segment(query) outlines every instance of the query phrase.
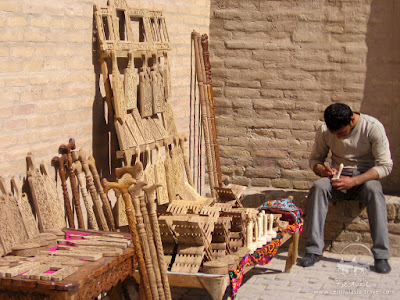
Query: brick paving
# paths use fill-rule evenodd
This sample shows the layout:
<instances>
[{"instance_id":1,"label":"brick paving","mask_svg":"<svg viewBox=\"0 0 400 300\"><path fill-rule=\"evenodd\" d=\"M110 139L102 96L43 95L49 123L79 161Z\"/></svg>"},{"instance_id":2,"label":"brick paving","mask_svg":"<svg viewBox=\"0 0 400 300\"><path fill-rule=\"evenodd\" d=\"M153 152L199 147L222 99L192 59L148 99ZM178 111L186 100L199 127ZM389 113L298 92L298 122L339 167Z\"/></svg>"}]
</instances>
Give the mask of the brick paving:
<instances>
[{"instance_id":1,"label":"brick paving","mask_svg":"<svg viewBox=\"0 0 400 300\"><path fill-rule=\"evenodd\" d=\"M400 257L394 257L389 260L392 270L390 274L378 274L373 271L373 257L364 255L344 255L325 252L323 258L312 267L304 268L294 264L290 273L283 273L287 255L287 249L282 249L266 266L257 266L246 274L237 296L237 300L261 300L274 298L279 300L300 299L334 299L338 300L371 299L400 299ZM174 300L205 300L212 299L205 290L196 289L172 288L172 295ZM223 299L229 299L230 292L228 287ZM340 263L343 257L345 263Z\"/></svg>"}]
</instances>

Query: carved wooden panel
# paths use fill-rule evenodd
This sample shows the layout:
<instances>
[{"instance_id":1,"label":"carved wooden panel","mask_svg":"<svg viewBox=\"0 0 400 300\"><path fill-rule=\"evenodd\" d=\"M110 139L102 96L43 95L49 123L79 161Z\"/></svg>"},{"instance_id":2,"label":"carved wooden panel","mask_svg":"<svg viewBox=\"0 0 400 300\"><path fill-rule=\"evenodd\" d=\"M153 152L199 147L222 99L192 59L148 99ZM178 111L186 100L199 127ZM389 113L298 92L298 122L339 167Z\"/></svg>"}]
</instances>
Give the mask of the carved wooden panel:
<instances>
[{"instance_id":1,"label":"carved wooden panel","mask_svg":"<svg viewBox=\"0 0 400 300\"><path fill-rule=\"evenodd\" d=\"M129 55L129 62L127 67L124 72L124 89L125 93L126 109L130 110L137 107L137 97L139 81L139 77L138 70L135 68L134 63L134 56L132 52L130 52Z\"/></svg>"},{"instance_id":2,"label":"carved wooden panel","mask_svg":"<svg viewBox=\"0 0 400 300\"><path fill-rule=\"evenodd\" d=\"M169 137L168 136L168 134L162 123L161 119L157 116L159 115L154 115L152 118L158 130L163 138Z\"/></svg>"},{"instance_id":3,"label":"carved wooden panel","mask_svg":"<svg viewBox=\"0 0 400 300\"><path fill-rule=\"evenodd\" d=\"M133 109L132 112L132 116L133 116L135 121L139 128L146 143L147 144L154 142L155 140L148 126L146 126L142 119L138 110L137 109Z\"/></svg>"},{"instance_id":4,"label":"carved wooden panel","mask_svg":"<svg viewBox=\"0 0 400 300\"><path fill-rule=\"evenodd\" d=\"M146 153L148 158L146 168L145 166L144 173L144 179L147 183L147 186L150 186L154 184L155 182L155 166L152 164L151 159L151 155L150 148L148 147L146 147Z\"/></svg>"},{"instance_id":5,"label":"carved wooden panel","mask_svg":"<svg viewBox=\"0 0 400 300\"><path fill-rule=\"evenodd\" d=\"M10 216L8 213L7 209L2 209L4 208L8 208L9 204L8 197L7 195L1 194L0 197L0 204L2 208L1 210L0 208L0 242L1 246L0 250L1 255L4 255L11 252L11 250L12 246L16 243L14 229L9 221L10 220Z\"/></svg>"},{"instance_id":6,"label":"carved wooden panel","mask_svg":"<svg viewBox=\"0 0 400 300\"><path fill-rule=\"evenodd\" d=\"M168 57L168 55L166 51L164 51L164 55L163 72L163 79L164 91L164 95L165 99L170 99L171 97L171 80L170 67Z\"/></svg>"},{"instance_id":7,"label":"carved wooden panel","mask_svg":"<svg viewBox=\"0 0 400 300\"><path fill-rule=\"evenodd\" d=\"M184 185L185 179L184 171L183 156L178 143L175 138L173 149L172 147L171 154L171 159L174 172L175 176L175 180L176 188L177 193L184 189Z\"/></svg>"},{"instance_id":8,"label":"carved wooden panel","mask_svg":"<svg viewBox=\"0 0 400 300\"><path fill-rule=\"evenodd\" d=\"M118 63L115 51L112 51L112 76L113 104L115 117L121 122L124 122L126 113L126 109L125 98L124 90L123 79L118 67Z\"/></svg>"},{"instance_id":9,"label":"carved wooden panel","mask_svg":"<svg viewBox=\"0 0 400 300\"><path fill-rule=\"evenodd\" d=\"M137 124L134 119L132 114L128 114L127 116L126 114L126 120L125 120L131 135L132 135L137 143L137 145L141 145L145 144L145 141L139 128Z\"/></svg>"},{"instance_id":10,"label":"carved wooden panel","mask_svg":"<svg viewBox=\"0 0 400 300\"><path fill-rule=\"evenodd\" d=\"M162 140L163 138L160 132L155 124L153 119L151 118L145 118L141 120L143 120L144 126L146 126L150 131L152 135L156 141Z\"/></svg>"},{"instance_id":11,"label":"carved wooden panel","mask_svg":"<svg viewBox=\"0 0 400 300\"><path fill-rule=\"evenodd\" d=\"M140 69L139 76L139 103L140 113L142 117L143 118L152 116L153 114L152 92L151 79L150 69L145 62L147 62L147 58L145 56L143 59L144 66Z\"/></svg>"},{"instance_id":12,"label":"carved wooden panel","mask_svg":"<svg viewBox=\"0 0 400 300\"><path fill-rule=\"evenodd\" d=\"M121 124L118 120L114 120L116 121L114 122L117 135L119 144L120 150L125 150L131 148L136 147L138 144L128 127L126 121Z\"/></svg>"},{"instance_id":13,"label":"carved wooden panel","mask_svg":"<svg viewBox=\"0 0 400 300\"><path fill-rule=\"evenodd\" d=\"M164 85L163 72L159 64L157 55L153 55L153 65L151 69L152 90L153 106L153 112L154 114L163 112L164 110L164 105L165 101L164 100Z\"/></svg>"},{"instance_id":14,"label":"carved wooden panel","mask_svg":"<svg viewBox=\"0 0 400 300\"><path fill-rule=\"evenodd\" d=\"M66 224L62 207L57 193L55 193L56 189L56 182L50 177L48 173L41 173L46 172L44 167L42 166L40 171L34 166L32 154L27 156L28 170L28 180L38 220L40 232L49 229L61 229L66 227Z\"/></svg>"},{"instance_id":15,"label":"carved wooden panel","mask_svg":"<svg viewBox=\"0 0 400 300\"><path fill-rule=\"evenodd\" d=\"M174 116L173 111L169 103L167 101L165 104L165 109L163 113L162 114L163 123L168 135L173 136L175 136L178 132L177 130Z\"/></svg>"},{"instance_id":16,"label":"carved wooden panel","mask_svg":"<svg viewBox=\"0 0 400 300\"><path fill-rule=\"evenodd\" d=\"M21 183L17 181L14 177L11 180L11 184L15 197L19 211L21 215L22 220L28 239L40 233L39 232L38 224L33 214L32 208L29 202L28 197L26 193L22 193L21 188Z\"/></svg>"},{"instance_id":17,"label":"carved wooden panel","mask_svg":"<svg viewBox=\"0 0 400 300\"><path fill-rule=\"evenodd\" d=\"M160 148L156 147L157 152L156 152L155 173L155 183L159 184L162 186L156 189L157 201L160 206L169 202L167 187L166 176L164 162L161 155Z\"/></svg>"}]
</instances>

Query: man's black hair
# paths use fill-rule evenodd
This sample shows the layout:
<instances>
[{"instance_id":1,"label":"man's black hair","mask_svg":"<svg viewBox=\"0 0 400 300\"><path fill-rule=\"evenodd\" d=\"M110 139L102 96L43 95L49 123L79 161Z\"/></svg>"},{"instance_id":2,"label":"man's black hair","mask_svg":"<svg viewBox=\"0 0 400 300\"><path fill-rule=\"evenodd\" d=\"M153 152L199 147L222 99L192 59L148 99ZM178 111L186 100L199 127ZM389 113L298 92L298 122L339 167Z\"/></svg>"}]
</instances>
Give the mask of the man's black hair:
<instances>
[{"instance_id":1,"label":"man's black hair","mask_svg":"<svg viewBox=\"0 0 400 300\"><path fill-rule=\"evenodd\" d=\"M353 113L351 109L348 105L341 103L335 103L330 105L325 109L324 114L324 119L327 126L330 131L336 131L350 124Z\"/></svg>"}]
</instances>

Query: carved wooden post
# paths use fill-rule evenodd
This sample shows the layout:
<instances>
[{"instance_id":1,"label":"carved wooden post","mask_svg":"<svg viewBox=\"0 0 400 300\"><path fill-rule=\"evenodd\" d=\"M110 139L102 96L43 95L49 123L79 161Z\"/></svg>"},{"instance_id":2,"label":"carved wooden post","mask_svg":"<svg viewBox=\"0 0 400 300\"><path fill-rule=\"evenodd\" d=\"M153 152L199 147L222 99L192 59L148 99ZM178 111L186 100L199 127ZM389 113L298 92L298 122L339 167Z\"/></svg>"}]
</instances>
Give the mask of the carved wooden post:
<instances>
[{"instance_id":1,"label":"carved wooden post","mask_svg":"<svg viewBox=\"0 0 400 300\"><path fill-rule=\"evenodd\" d=\"M92 175L90 171L89 165L88 165L85 151L83 149L79 150L79 160L81 161L82 167L86 177L86 183L93 201L94 207L94 211L98 220L100 228L105 231L109 231L109 228L102 209L102 205L100 199L99 201L96 189L96 188L94 184Z\"/></svg>"},{"instance_id":2,"label":"carved wooden post","mask_svg":"<svg viewBox=\"0 0 400 300\"><path fill-rule=\"evenodd\" d=\"M146 268L149 279L150 287L153 299L160 299L158 292L158 286L156 278L155 271L153 264L154 260L150 252L150 242L146 233L145 224L141 208L140 198L139 194L142 193L142 188L148 183L138 180L136 184L129 187L128 191L133 201L135 212L137 224L137 228L141 243L143 251Z\"/></svg>"},{"instance_id":3,"label":"carved wooden post","mask_svg":"<svg viewBox=\"0 0 400 300\"><path fill-rule=\"evenodd\" d=\"M93 156L88 156L87 161L93 177L95 185L99 194L103 204L103 208L105 212L106 217L109 223L111 231L115 231L116 229L115 225L114 218L109 200L102 187L101 180L96 167L95 160Z\"/></svg>"},{"instance_id":4,"label":"carved wooden post","mask_svg":"<svg viewBox=\"0 0 400 300\"><path fill-rule=\"evenodd\" d=\"M136 179L130 178L120 183L114 182L108 182L106 178L102 178L102 185L106 194L111 189L117 189L122 195L125 204L126 214L128 220L128 224L135 252L134 257L138 263L141 280L145 295L148 300L152 299L152 294L150 289L150 285L145 263L143 253L138 234L134 215L128 190L131 185L136 183Z\"/></svg>"},{"instance_id":5,"label":"carved wooden post","mask_svg":"<svg viewBox=\"0 0 400 300\"><path fill-rule=\"evenodd\" d=\"M95 230L99 230L99 229L93 209L93 204L89 197L87 191L85 175L84 175L81 162L79 160L78 155L79 154L75 151L72 152L72 157L74 161L73 163L73 167L79 184L81 188L80 188L85 207L86 207L87 214L88 220L88 227Z\"/></svg>"},{"instance_id":6,"label":"carved wooden post","mask_svg":"<svg viewBox=\"0 0 400 300\"><path fill-rule=\"evenodd\" d=\"M172 300L170 288L168 278L167 271L167 267L166 263L164 259L164 253L158 221L156 210L156 206L155 201L156 201L155 190L162 185L157 184L147 187L142 188L146 194L149 207L149 213L152 224L154 235L154 239L157 252L158 261L166 299L168 300Z\"/></svg>"},{"instance_id":7,"label":"carved wooden post","mask_svg":"<svg viewBox=\"0 0 400 300\"><path fill-rule=\"evenodd\" d=\"M148 186L152 187L156 185L153 184L145 186L142 191L139 192L140 207L144 222L148 241L149 241L150 254L154 265L154 270L156 278L156 282L159 295L161 300L165 300L165 295L161 275L160 268L158 260L157 251L155 245L153 231L149 217L149 213L148 212L144 195L144 188Z\"/></svg>"},{"instance_id":8,"label":"carved wooden post","mask_svg":"<svg viewBox=\"0 0 400 300\"><path fill-rule=\"evenodd\" d=\"M68 144L66 145L61 145L59 148L60 152L66 154L68 163L67 165L71 188L73 197L73 201L77 217L78 223L78 228L81 229L85 229L84 218L83 220L83 215L80 203L79 191L75 175L72 164L73 163L72 158L71 151L75 149L76 148L75 144L75 140L71 137Z\"/></svg>"},{"instance_id":9,"label":"carved wooden post","mask_svg":"<svg viewBox=\"0 0 400 300\"><path fill-rule=\"evenodd\" d=\"M62 188L63 192L64 202L65 208L67 215L69 227L75 229L74 217L70 202L67 186L66 180L65 169L65 163L67 159L67 154L66 156L65 154L60 157L55 156L52 160L52 164L54 164L58 169L61 181Z\"/></svg>"}]
</instances>

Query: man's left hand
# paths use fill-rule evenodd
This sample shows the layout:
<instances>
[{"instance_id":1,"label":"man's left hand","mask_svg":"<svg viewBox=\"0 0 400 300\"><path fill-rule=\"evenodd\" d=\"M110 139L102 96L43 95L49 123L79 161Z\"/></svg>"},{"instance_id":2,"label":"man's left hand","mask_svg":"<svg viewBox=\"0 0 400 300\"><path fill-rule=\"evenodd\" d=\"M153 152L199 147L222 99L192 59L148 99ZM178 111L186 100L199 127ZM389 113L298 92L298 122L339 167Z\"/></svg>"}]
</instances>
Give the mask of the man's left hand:
<instances>
[{"instance_id":1,"label":"man's left hand","mask_svg":"<svg viewBox=\"0 0 400 300\"><path fill-rule=\"evenodd\" d=\"M356 185L355 182L354 177L345 176L341 176L340 178L331 180L332 186L334 188L338 190L347 190L355 186Z\"/></svg>"}]
</instances>

